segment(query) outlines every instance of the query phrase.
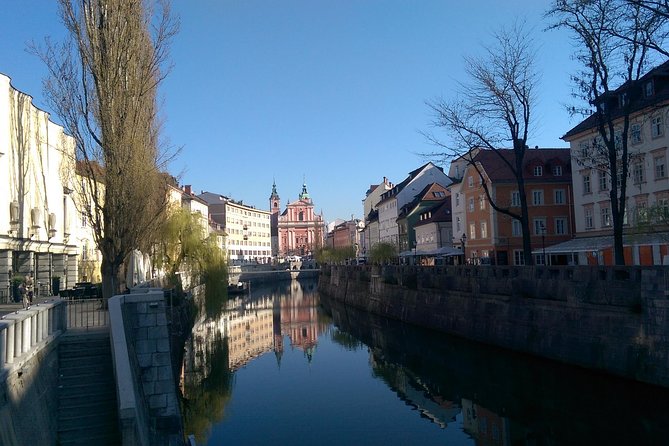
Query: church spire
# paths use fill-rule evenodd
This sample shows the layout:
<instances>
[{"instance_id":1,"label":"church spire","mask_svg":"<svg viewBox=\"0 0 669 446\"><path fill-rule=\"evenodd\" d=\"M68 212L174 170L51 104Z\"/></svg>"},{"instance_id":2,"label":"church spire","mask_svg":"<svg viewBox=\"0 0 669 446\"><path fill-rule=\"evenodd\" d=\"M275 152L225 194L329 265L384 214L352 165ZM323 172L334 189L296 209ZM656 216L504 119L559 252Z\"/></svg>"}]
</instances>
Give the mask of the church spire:
<instances>
[{"instance_id":1,"label":"church spire","mask_svg":"<svg viewBox=\"0 0 669 446\"><path fill-rule=\"evenodd\" d=\"M309 194L307 190L306 181L304 178L303 181L302 191L299 196L299 199L302 200L310 200L310 198Z\"/></svg>"},{"instance_id":2,"label":"church spire","mask_svg":"<svg viewBox=\"0 0 669 446\"><path fill-rule=\"evenodd\" d=\"M278 193L276 189L276 183L274 179L273 182L272 191L270 196L270 200L279 199L279 197Z\"/></svg>"}]
</instances>

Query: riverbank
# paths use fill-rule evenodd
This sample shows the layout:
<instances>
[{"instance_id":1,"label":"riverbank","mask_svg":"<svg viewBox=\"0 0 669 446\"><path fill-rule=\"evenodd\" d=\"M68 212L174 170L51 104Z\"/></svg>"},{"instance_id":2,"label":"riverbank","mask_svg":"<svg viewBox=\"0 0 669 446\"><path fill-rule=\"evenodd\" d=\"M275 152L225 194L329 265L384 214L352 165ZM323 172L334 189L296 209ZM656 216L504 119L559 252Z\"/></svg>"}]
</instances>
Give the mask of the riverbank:
<instances>
[{"instance_id":1,"label":"riverbank","mask_svg":"<svg viewBox=\"0 0 669 446\"><path fill-rule=\"evenodd\" d=\"M669 269L661 267L644 268L636 267L478 267L472 266L419 268L409 267L324 266L319 282L319 291L348 305L387 317L492 345L584 367L651 384L669 387L669 300L665 294L669 280Z\"/></svg>"}]
</instances>

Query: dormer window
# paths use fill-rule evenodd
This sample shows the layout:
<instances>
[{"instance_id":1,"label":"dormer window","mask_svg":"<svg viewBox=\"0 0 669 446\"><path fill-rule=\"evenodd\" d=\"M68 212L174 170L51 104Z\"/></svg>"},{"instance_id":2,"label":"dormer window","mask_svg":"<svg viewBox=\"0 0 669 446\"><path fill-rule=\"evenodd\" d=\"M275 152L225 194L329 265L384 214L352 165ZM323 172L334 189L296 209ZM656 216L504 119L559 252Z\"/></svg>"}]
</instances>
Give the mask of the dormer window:
<instances>
[{"instance_id":1,"label":"dormer window","mask_svg":"<svg viewBox=\"0 0 669 446\"><path fill-rule=\"evenodd\" d=\"M619 102L620 108L622 108L626 107L629 103L629 98L627 92L626 92L619 94Z\"/></svg>"},{"instance_id":2,"label":"dormer window","mask_svg":"<svg viewBox=\"0 0 669 446\"><path fill-rule=\"evenodd\" d=\"M563 172L562 167L561 165L556 165L552 167L552 172L553 176L562 176Z\"/></svg>"},{"instance_id":3,"label":"dormer window","mask_svg":"<svg viewBox=\"0 0 669 446\"><path fill-rule=\"evenodd\" d=\"M654 94L654 87L652 79L651 81L646 82L644 85L644 95L647 97L653 96Z\"/></svg>"},{"instance_id":4,"label":"dormer window","mask_svg":"<svg viewBox=\"0 0 669 446\"><path fill-rule=\"evenodd\" d=\"M534 176L542 176L543 174L543 167L539 165L533 168L533 172Z\"/></svg>"}]
</instances>

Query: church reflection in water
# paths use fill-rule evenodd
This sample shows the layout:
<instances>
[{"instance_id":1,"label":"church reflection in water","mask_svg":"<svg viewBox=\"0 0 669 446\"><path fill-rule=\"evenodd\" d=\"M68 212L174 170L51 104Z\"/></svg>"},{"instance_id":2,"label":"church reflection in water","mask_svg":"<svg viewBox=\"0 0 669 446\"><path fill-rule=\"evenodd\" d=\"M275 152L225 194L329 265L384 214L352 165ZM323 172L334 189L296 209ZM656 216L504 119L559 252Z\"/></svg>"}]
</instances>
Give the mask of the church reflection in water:
<instances>
[{"instance_id":1,"label":"church reflection in water","mask_svg":"<svg viewBox=\"0 0 669 446\"><path fill-rule=\"evenodd\" d=\"M380 394L365 390L375 388L371 381L381 380L394 395L411 409L392 422L418 430L432 440L444 440L434 430L435 424L440 432L458 432L460 444L484 445L551 444L657 444L656 440L669 437L669 394L663 389L649 388L569 367L503 351L413 327L356 310L318 295L315 282L295 281L271 287L254 289L249 297L229 299L215 317L200 316L185 349L181 378L185 432L196 434L197 444L206 444L214 426L225 426L225 440L233 440L241 428L238 420L250 417L275 420L272 429L290 429L288 418L301 417L293 411L302 406L308 411L330 412L333 417L346 417L356 401L378 398ZM279 382L283 356L285 372L280 381L282 385L272 389L274 404L264 418L258 405L253 406L253 413L236 413L244 404L239 401L227 419L225 412L232 395L235 371L241 375L254 369L254 381L245 380L247 386L257 386L259 380ZM337 444L356 443L356 438L345 438L346 432L357 432L351 425L392 417L385 399L376 406L374 414L358 413L352 418L346 418L347 429L337 430ZM296 395L304 386L294 366L303 361L309 366L309 377L322 384L321 394L328 397L312 401L322 407L311 407L311 395L301 394L306 404L294 404ZM270 353L275 357L264 358L264 366L241 370L254 359ZM323 365L348 373L358 373L355 377L334 376ZM256 396L246 387L243 399L267 398L260 390ZM368 369L354 368L357 359L367 360ZM405 422L419 415L426 423ZM245 438L246 442L260 442L262 438ZM256 424L257 435L263 435L263 427ZM374 437L369 437L368 445L379 441ZM346 386L355 385L354 395Z\"/></svg>"}]
</instances>

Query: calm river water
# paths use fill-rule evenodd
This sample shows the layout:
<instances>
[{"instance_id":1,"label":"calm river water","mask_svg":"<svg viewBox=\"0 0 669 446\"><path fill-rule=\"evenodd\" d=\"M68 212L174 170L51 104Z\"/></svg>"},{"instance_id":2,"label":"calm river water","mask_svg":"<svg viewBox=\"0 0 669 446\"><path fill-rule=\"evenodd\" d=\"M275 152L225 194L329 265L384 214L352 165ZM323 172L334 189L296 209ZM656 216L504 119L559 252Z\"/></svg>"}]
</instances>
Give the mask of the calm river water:
<instances>
[{"instance_id":1,"label":"calm river water","mask_svg":"<svg viewBox=\"0 0 669 446\"><path fill-rule=\"evenodd\" d=\"M669 391L495 349L356 311L318 295L315 282L293 282L255 288L249 295L219 305L209 298L187 344L182 375L183 409L186 432L195 434L198 445L525 445L669 444Z\"/></svg>"}]
</instances>

